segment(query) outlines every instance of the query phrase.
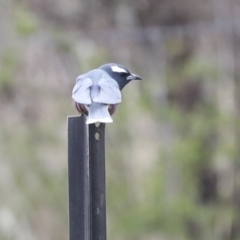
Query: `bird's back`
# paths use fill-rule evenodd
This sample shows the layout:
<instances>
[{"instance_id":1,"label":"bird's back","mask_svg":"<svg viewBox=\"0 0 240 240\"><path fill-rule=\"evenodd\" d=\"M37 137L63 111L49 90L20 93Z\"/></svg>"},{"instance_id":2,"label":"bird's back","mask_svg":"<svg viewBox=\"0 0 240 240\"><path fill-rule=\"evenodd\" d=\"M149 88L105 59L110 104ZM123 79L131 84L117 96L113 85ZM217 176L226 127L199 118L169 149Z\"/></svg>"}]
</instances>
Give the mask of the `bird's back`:
<instances>
[{"instance_id":1,"label":"bird's back","mask_svg":"<svg viewBox=\"0 0 240 240\"><path fill-rule=\"evenodd\" d=\"M104 75L106 73L102 70L98 69L93 69L95 70L92 70L85 74L85 78L90 78L92 82L92 84L90 94L91 99L92 99L98 96L100 89L99 85L98 84L98 83Z\"/></svg>"}]
</instances>

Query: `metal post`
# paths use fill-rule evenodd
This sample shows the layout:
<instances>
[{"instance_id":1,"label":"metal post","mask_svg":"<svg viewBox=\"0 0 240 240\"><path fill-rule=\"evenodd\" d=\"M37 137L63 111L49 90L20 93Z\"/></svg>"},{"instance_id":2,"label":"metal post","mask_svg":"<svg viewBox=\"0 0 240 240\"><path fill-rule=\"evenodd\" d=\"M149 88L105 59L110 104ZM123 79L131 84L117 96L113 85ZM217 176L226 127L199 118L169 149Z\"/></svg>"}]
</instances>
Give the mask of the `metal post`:
<instances>
[{"instance_id":1,"label":"metal post","mask_svg":"<svg viewBox=\"0 0 240 240\"><path fill-rule=\"evenodd\" d=\"M79 117L69 117L68 120L68 169L69 191L69 240L90 240L90 204L89 181L89 164L87 156L87 130L84 116Z\"/></svg>"},{"instance_id":2,"label":"metal post","mask_svg":"<svg viewBox=\"0 0 240 240\"><path fill-rule=\"evenodd\" d=\"M95 124L89 124L89 165L90 183L91 201L91 240L106 240L106 201L105 178L105 124L100 123L98 126Z\"/></svg>"}]
</instances>

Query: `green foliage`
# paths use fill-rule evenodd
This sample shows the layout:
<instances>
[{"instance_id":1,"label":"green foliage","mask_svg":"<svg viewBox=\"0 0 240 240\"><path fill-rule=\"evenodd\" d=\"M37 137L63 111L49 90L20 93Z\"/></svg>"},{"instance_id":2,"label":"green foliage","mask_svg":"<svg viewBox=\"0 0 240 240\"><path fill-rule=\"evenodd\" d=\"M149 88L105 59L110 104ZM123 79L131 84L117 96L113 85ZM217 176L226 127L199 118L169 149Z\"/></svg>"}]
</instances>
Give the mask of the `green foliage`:
<instances>
[{"instance_id":1,"label":"green foliage","mask_svg":"<svg viewBox=\"0 0 240 240\"><path fill-rule=\"evenodd\" d=\"M107 54L105 49L98 46L96 49L96 46L92 45L92 43L88 43L90 44L85 44L85 46L80 49L82 55L80 60L79 63L82 68L83 73L84 72L89 70L90 69L97 68L102 65L103 65L104 62L103 59L106 59ZM86 49L83 49L84 48Z\"/></svg>"},{"instance_id":2,"label":"green foliage","mask_svg":"<svg viewBox=\"0 0 240 240\"><path fill-rule=\"evenodd\" d=\"M200 33L190 25L185 26L174 25L196 19L199 11L194 7L197 1L188 6L188 1L148 1L147 5L141 0L137 8L120 1L92 5L89 1L64 1L48 1L23 1L12 4L7 1L2 1L4 5L1 17L3 28L0 62L0 202L0 239L23 239L66 240L68 235L67 168L67 133L66 116L77 113L71 105L71 91L77 75L108 62L121 62L139 70L135 73L145 76L143 81L131 83L123 92L123 100L114 116L114 124L108 124L106 129L107 193L108 238L112 240L157 240L215 240L224 239L235 240L239 238L239 145L240 125L237 100L233 107L229 98L229 90L224 99L219 99L218 93L228 89L228 80L223 87L216 77L223 73L226 78L232 78L234 67L222 60L222 70L216 69L216 48L218 40L214 34L210 34L212 23L208 26ZM223 49L217 49L219 53L229 54L233 49L227 47L228 40L224 39ZM159 26L161 35L151 27L139 32L139 26ZM238 99L239 92L239 83L235 80L235 95L232 99ZM93 32L102 38L96 39L90 37ZM198 4L207 9L213 9L207 4ZM230 109L220 111L222 104ZM219 152L223 157L218 159ZM127 29L122 28L127 23Z\"/></svg>"},{"instance_id":3,"label":"green foliage","mask_svg":"<svg viewBox=\"0 0 240 240\"><path fill-rule=\"evenodd\" d=\"M8 93L10 92L12 87L13 87L13 79L16 71L17 57L17 51L18 50L9 48L10 49L6 49L3 53L0 60L0 88L2 88L4 92Z\"/></svg>"},{"instance_id":4,"label":"green foliage","mask_svg":"<svg viewBox=\"0 0 240 240\"><path fill-rule=\"evenodd\" d=\"M63 36L61 33L57 32L56 31L54 38L55 45L58 51L62 54L72 54L74 49L74 45L72 41L71 43L71 38L70 40L67 36Z\"/></svg>"},{"instance_id":5,"label":"green foliage","mask_svg":"<svg viewBox=\"0 0 240 240\"><path fill-rule=\"evenodd\" d=\"M37 27L37 23L36 19L31 11L30 11L22 4L16 3L18 4L15 4L14 12L15 14L15 24L16 32L21 35L24 36L29 36L33 34L36 31Z\"/></svg>"},{"instance_id":6,"label":"green foliage","mask_svg":"<svg viewBox=\"0 0 240 240\"><path fill-rule=\"evenodd\" d=\"M197 78L195 77L201 78L199 79L205 78L208 80L212 80L216 79L218 72L215 66L211 62L206 60L207 59L196 58L198 59L191 58L186 64L183 68L182 71L184 75L189 77L192 78Z\"/></svg>"}]
</instances>

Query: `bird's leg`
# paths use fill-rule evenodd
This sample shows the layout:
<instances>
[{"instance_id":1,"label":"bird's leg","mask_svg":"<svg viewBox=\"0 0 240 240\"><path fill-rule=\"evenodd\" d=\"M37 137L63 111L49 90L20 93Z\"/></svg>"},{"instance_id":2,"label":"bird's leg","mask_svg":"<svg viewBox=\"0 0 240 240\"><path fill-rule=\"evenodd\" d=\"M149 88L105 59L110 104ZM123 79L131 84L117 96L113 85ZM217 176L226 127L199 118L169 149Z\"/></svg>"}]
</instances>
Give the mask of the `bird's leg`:
<instances>
[{"instance_id":1,"label":"bird's leg","mask_svg":"<svg viewBox=\"0 0 240 240\"><path fill-rule=\"evenodd\" d=\"M109 105L109 108L108 108L110 115L113 115L114 114L116 110L118 105L116 104L114 105Z\"/></svg>"},{"instance_id":2,"label":"bird's leg","mask_svg":"<svg viewBox=\"0 0 240 240\"><path fill-rule=\"evenodd\" d=\"M88 115L88 111L85 105L75 102L75 106L77 110L80 114L84 113L84 114Z\"/></svg>"}]
</instances>

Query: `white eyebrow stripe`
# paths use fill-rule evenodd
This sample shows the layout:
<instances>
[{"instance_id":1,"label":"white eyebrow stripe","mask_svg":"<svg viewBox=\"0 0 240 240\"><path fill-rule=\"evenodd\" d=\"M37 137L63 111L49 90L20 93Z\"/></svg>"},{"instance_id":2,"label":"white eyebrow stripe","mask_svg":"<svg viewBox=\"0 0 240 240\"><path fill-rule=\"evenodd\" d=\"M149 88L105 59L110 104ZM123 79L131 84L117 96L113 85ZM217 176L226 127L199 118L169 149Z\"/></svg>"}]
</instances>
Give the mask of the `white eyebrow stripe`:
<instances>
[{"instance_id":1,"label":"white eyebrow stripe","mask_svg":"<svg viewBox=\"0 0 240 240\"><path fill-rule=\"evenodd\" d=\"M121 68L116 65L111 67L112 69L112 71L121 73L122 72L128 73L127 72L125 69Z\"/></svg>"}]
</instances>

